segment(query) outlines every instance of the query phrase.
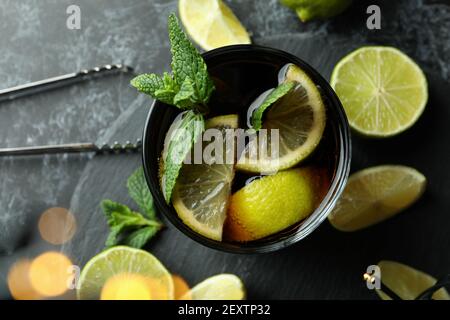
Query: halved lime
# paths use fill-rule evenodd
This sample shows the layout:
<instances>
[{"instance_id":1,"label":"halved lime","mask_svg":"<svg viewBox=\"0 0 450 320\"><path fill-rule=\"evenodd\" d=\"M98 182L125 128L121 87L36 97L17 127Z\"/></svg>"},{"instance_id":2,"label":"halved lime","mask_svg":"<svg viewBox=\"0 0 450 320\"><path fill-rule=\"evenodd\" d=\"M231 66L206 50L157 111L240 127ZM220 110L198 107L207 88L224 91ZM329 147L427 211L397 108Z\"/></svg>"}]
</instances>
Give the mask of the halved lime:
<instances>
[{"instance_id":1,"label":"halved lime","mask_svg":"<svg viewBox=\"0 0 450 320\"><path fill-rule=\"evenodd\" d=\"M384 165L365 169L353 174L349 179L347 185L334 210L328 217L331 224L340 231L355 231L367 227L385 220L393 216L408 207L421 197L426 187L426 179L424 175L412 168L404 166L394 165Z\"/></svg>"},{"instance_id":2,"label":"halved lime","mask_svg":"<svg viewBox=\"0 0 450 320\"><path fill-rule=\"evenodd\" d=\"M172 276L156 257L146 251L123 246L117 246L102 252L91 259L82 270L78 284L77 295L78 299L84 300L111 299L127 299L131 300L140 299L166 299L170 300L174 298L174 289Z\"/></svg>"},{"instance_id":3,"label":"halved lime","mask_svg":"<svg viewBox=\"0 0 450 320\"><path fill-rule=\"evenodd\" d=\"M219 241L221 241L222 237L223 226L226 216L234 173L234 149L231 151L233 155L232 161L228 162L223 159L223 164L215 162L209 165L203 158L201 164L184 164L180 172L173 194L172 201L173 205L181 220L193 230L206 237ZM228 115L210 119L206 125L207 129L214 128L219 129L224 138L223 140L224 144L223 151L227 152L226 137L225 129L235 129L238 125L238 115Z\"/></svg>"},{"instance_id":4,"label":"halved lime","mask_svg":"<svg viewBox=\"0 0 450 320\"><path fill-rule=\"evenodd\" d=\"M406 265L393 261L381 261L378 263L381 273L381 280L383 284L397 295L404 300L413 300L426 290L433 286L437 281L435 278L423 272ZM450 300L450 297L447 291L443 287L433 294L432 298L435 300ZM393 299L381 290L375 290L382 300L390 300Z\"/></svg>"},{"instance_id":5,"label":"halved lime","mask_svg":"<svg viewBox=\"0 0 450 320\"><path fill-rule=\"evenodd\" d=\"M201 46L204 50L210 50L228 45L243 44L251 44L250 38L246 30L232 11L222 0L179 0L179 11L181 20L191 38Z\"/></svg>"},{"instance_id":6,"label":"halved lime","mask_svg":"<svg viewBox=\"0 0 450 320\"><path fill-rule=\"evenodd\" d=\"M397 49L390 47L375 46L373 47L363 47L351 53L342 59L334 68L331 78L331 85L341 100L352 128L364 135L376 137L385 137L397 134L411 127L417 120L423 112L428 99L428 90L426 77L418 65L409 57Z\"/></svg>"},{"instance_id":7,"label":"halved lime","mask_svg":"<svg viewBox=\"0 0 450 320\"><path fill-rule=\"evenodd\" d=\"M262 145L267 145L269 150L275 150L274 142L278 144L278 156L275 160L273 156L270 152L253 151L250 143L242 154L236 166L237 169L254 173L270 172L274 172L292 167L299 163L311 154L315 149L321 140L325 126L326 120L326 111L322 98L318 89L314 83L304 71L295 65L290 65L287 70L285 81L292 81L298 84L293 90L273 104L267 112L262 128L267 130L267 135L258 135L259 143L252 145L257 148ZM271 130L278 130L279 141L272 141ZM251 157L255 153L257 157Z\"/></svg>"},{"instance_id":8,"label":"halved lime","mask_svg":"<svg viewBox=\"0 0 450 320\"><path fill-rule=\"evenodd\" d=\"M241 300L245 299L245 288L240 278L234 275L230 274L221 274L209 278L205 280L198 284L183 296L180 300Z\"/></svg>"}]
</instances>

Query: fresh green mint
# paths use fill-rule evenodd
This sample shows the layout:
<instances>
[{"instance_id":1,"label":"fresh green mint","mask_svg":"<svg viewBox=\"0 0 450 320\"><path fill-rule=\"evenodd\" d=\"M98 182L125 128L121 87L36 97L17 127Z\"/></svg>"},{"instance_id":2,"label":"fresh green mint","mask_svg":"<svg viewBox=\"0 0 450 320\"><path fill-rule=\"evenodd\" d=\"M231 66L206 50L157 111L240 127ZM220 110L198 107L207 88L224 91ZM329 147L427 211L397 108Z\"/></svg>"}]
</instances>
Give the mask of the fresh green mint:
<instances>
[{"instance_id":1,"label":"fresh green mint","mask_svg":"<svg viewBox=\"0 0 450 320\"><path fill-rule=\"evenodd\" d=\"M171 14L169 17L169 35L171 44L172 62L172 69L175 81L181 88L187 79L191 80L193 88L193 101L198 104L205 105L209 102L209 99L214 89L214 85L209 76L206 64L198 51L190 41L184 32L183 32L175 15Z\"/></svg>"},{"instance_id":2,"label":"fresh green mint","mask_svg":"<svg viewBox=\"0 0 450 320\"><path fill-rule=\"evenodd\" d=\"M195 48L181 28L177 18L174 14L170 14L168 21L169 36L171 45L172 60L171 64L173 75L166 73L162 76L154 74L143 74L138 76L131 81L131 84L141 92L149 95L158 100L167 104L172 105L184 110L190 109L205 112L211 95L215 88L213 83L209 76L206 64L197 49Z\"/></svg>"},{"instance_id":3,"label":"fresh green mint","mask_svg":"<svg viewBox=\"0 0 450 320\"><path fill-rule=\"evenodd\" d=\"M291 91L295 86L295 82L286 82L281 84L270 93L263 102L253 113L251 118L252 130L259 131L262 127L262 120L264 111L272 105Z\"/></svg>"},{"instance_id":4,"label":"fresh green mint","mask_svg":"<svg viewBox=\"0 0 450 320\"><path fill-rule=\"evenodd\" d=\"M191 42L183 31L175 14L170 14L168 21L168 26L172 58L172 74L165 73L161 76L154 74L142 74L133 79L130 83L139 91L149 95L163 103L175 106L182 110L187 110L182 116L180 121L173 124L171 128L179 130L168 130L174 134L166 139L168 145L165 148L162 188L165 199L169 204L176 181L185 158L205 128L204 114L208 112L208 103L212 93L215 89L214 84L208 73L207 66L201 55Z\"/></svg>"},{"instance_id":5,"label":"fresh green mint","mask_svg":"<svg viewBox=\"0 0 450 320\"><path fill-rule=\"evenodd\" d=\"M129 194L134 200L142 212L138 212L131 210L128 206L109 200L102 200L101 207L107 219L107 222L110 228L110 232L104 246L109 247L114 246L120 243L137 248L142 248L163 226L156 217L155 210L153 206L153 200L149 190L146 184L143 169L139 168L128 178L127 185Z\"/></svg>"},{"instance_id":6,"label":"fresh green mint","mask_svg":"<svg viewBox=\"0 0 450 320\"><path fill-rule=\"evenodd\" d=\"M128 192L130 196L135 202L146 217L152 220L156 218L156 213L153 204L153 199L151 194L146 183L142 166L134 172L127 180L127 186Z\"/></svg>"},{"instance_id":7,"label":"fresh green mint","mask_svg":"<svg viewBox=\"0 0 450 320\"><path fill-rule=\"evenodd\" d=\"M186 111L174 122L169 130L169 134L171 135L168 140L167 151L163 156L164 164L164 170L162 178L162 187L164 196L167 203L169 203L179 172L186 157L195 143L201 135L205 128L205 122L202 115L193 111Z\"/></svg>"}]
</instances>

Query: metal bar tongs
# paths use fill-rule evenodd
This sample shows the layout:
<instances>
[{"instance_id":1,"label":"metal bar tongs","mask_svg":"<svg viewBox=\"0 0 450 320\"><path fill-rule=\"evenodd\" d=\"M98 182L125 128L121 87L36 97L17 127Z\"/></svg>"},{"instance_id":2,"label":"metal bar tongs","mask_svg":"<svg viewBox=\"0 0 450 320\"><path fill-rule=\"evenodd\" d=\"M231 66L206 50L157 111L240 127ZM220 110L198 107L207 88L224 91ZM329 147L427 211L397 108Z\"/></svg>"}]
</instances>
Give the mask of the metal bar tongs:
<instances>
[{"instance_id":1,"label":"metal bar tongs","mask_svg":"<svg viewBox=\"0 0 450 320\"><path fill-rule=\"evenodd\" d=\"M0 102L11 101L18 98L59 88L76 83L94 79L98 77L123 72L129 72L133 70L132 68L122 64L114 64L90 69L84 69L79 72L67 74L13 87L0 90ZM15 156L38 155L64 153L81 153L85 152L106 153L116 153L136 151L140 149L142 144L140 138L134 143L127 141L123 144L115 141L112 145L105 143L100 145L95 143L75 143L55 145L20 147L4 148L0 148L0 157L5 156Z\"/></svg>"}]
</instances>

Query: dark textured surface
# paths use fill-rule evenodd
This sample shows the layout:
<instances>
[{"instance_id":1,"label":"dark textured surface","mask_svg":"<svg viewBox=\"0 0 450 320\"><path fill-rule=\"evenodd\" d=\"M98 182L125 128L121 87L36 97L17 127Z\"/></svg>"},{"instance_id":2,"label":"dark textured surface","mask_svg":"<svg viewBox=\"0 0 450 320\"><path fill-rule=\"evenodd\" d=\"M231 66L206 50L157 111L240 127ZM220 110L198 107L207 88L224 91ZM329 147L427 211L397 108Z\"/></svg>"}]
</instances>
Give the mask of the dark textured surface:
<instances>
[{"instance_id":1,"label":"dark textured surface","mask_svg":"<svg viewBox=\"0 0 450 320\"><path fill-rule=\"evenodd\" d=\"M348 51L365 44L394 44L417 60L426 72L430 85L430 103L417 125L403 135L387 140L368 140L355 137L353 169L384 163L400 163L416 167L429 178L429 187L423 199L405 213L389 221L364 231L350 234L336 232L326 223L303 242L282 251L270 254L250 256L225 254L203 247L187 238L170 225L148 248L172 271L183 275L192 285L211 275L223 272L237 273L245 281L250 298L292 299L296 298L347 299L375 298L362 282L361 277L367 266L381 259L394 259L411 265L435 275L450 271L449 243L450 175L446 169L450 156L447 146L450 136L447 123L450 119L448 96L450 85L450 12L449 1L361 1L345 14L325 23L300 24L292 12L280 6L276 0L238 0L229 2L243 22L253 34L255 43L284 49L309 62L328 78L334 64ZM126 194L125 179L140 163L139 155L122 156L63 156L26 159L0 159L0 299L8 296L4 281L10 264L24 256L32 257L46 249L62 250L80 265L102 249L107 229L98 205L100 199L109 198L131 204ZM137 72L164 70L169 62L165 23L167 15L176 9L176 1L125 1L114 0L78 1L82 12L82 30L75 31L65 28L65 9L72 1L47 0L37 3L31 0L0 0L0 29L3 35L0 39L0 88L101 64L122 61L136 67ZM135 139L140 136L151 100L137 93L127 85L130 77L126 75L101 80L0 105L0 146L10 146L97 140L106 141ZM41 240L36 229L36 220L45 209L53 206L70 207L80 225L75 238L63 247L49 246ZM382 10L382 31L370 31L365 28L365 9L368 3L380 3Z\"/></svg>"}]
</instances>

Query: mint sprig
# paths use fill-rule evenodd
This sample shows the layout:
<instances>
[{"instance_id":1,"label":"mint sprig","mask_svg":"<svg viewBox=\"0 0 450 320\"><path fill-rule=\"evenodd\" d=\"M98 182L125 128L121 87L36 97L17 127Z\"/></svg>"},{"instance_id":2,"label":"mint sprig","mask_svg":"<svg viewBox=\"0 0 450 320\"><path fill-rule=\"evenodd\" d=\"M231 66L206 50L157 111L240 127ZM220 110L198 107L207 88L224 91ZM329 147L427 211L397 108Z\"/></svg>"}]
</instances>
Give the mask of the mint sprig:
<instances>
[{"instance_id":1,"label":"mint sprig","mask_svg":"<svg viewBox=\"0 0 450 320\"><path fill-rule=\"evenodd\" d=\"M181 87L188 77L192 81L193 89L193 94L196 98L196 103L206 105L214 89L214 85L208 73L206 64L198 51L190 41L186 35L182 30L179 24L177 17L173 13L169 17L169 36L171 44L172 64L171 64L175 81Z\"/></svg>"},{"instance_id":2,"label":"mint sprig","mask_svg":"<svg viewBox=\"0 0 450 320\"><path fill-rule=\"evenodd\" d=\"M109 200L102 200L101 207L107 219L107 222L110 228L110 232L105 243L106 247L114 246L120 243L137 248L142 248L163 226L161 222L157 219L151 194L146 184L142 168L138 168L128 179L127 184L129 195L137 204L142 212L133 211L128 206Z\"/></svg>"},{"instance_id":3,"label":"mint sprig","mask_svg":"<svg viewBox=\"0 0 450 320\"><path fill-rule=\"evenodd\" d=\"M141 167L134 172L127 180L127 186L128 192L130 196L136 203L140 209L146 217L152 220L156 218L156 214L153 203L153 199L151 194L146 183L143 168Z\"/></svg>"},{"instance_id":4,"label":"mint sprig","mask_svg":"<svg viewBox=\"0 0 450 320\"><path fill-rule=\"evenodd\" d=\"M177 18L174 14L170 14L168 21L169 36L171 45L172 61L171 65L172 67L173 75L166 73L162 76L154 74L143 74L138 76L131 81L131 84L141 92L147 94L164 103L175 106L183 110L189 109L203 112L207 112L207 105L211 95L215 88L213 82L209 76L206 64L197 49L195 48L181 28Z\"/></svg>"},{"instance_id":5,"label":"mint sprig","mask_svg":"<svg viewBox=\"0 0 450 320\"><path fill-rule=\"evenodd\" d=\"M259 131L262 127L262 120L264 112L268 108L291 91L295 86L295 82L286 82L281 84L270 93L263 102L253 113L251 118L252 130Z\"/></svg>"},{"instance_id":6,"label":"mint sprig","mask_svg":"<svg viewBox=\"0 0 450 320\"><path fill-rule=\"evenodd\" d=\"M169 204L176 181L185 158L206 127L203 115L208 112L208 103L212 94L215 89L214 84L208 73L207 66L201 55L183 31L175 14L171 14L168 19L168 26L172 57L172 74L166 73L161 76L154 74L142 74L133 79L130 83L139 91L149 95L163 103L175 106L182 110L187 110L179 122L173 124L168 133L176 133L166 139L168 144L165 148L162 187L165 200Z\"/></svg>"},{"instance_id":7,"label":"mint sprig","mask_svg":"<svg viewBox=\"0 0 450 320\"><path fill-rule=\"evenodd\" d=\"M174 122L169 130L170 137L168 137L167 153L163 155L164 167L162 178L162 187L164 196L167 203L170 202L174 186L180 170L185 159L192 147L198 140L205 128L205 122L203 116L191 110L184 112L178 120Z\"/></svg>"}]
</instances>

